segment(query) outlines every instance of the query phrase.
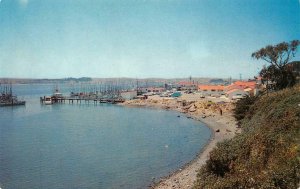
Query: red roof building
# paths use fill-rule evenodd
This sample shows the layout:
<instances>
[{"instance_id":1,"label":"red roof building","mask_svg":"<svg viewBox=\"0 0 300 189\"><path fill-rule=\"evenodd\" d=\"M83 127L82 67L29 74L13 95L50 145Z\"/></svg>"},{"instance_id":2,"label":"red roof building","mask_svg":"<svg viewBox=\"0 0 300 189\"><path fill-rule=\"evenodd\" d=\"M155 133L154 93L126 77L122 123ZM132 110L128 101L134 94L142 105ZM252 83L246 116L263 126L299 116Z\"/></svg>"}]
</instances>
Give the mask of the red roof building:
<instances>
[{"instance_id":1,"label":"red roof building","mask_svg":"<svg viewBox=\"0 0 300 189\"><path fill-rule=\"evenodd\" d=\"M224 91L224 88L226 88L222 85L199 85L198 88L199 91Z\"/></svg>"},{"instance_id":2,"label":"red roof building","mask_svg":"<svg viewBox=\"0 0 300 189\"><path fill-rule=\"evenodd\" d=\"M197 84L196 84L193 82L181 81L177 83L177 86L178 90L197 90Z\"/></svg>"},{"instance_id":3,"label":"red roof building","mask_svg":"<svg viewBox=\"0 0 300 189\"><path fill-rule=\"evenodd\" d=\"M241 90L250 88L250 89L254 90L255 89L257 84L256 83L255 81L238 81L234 82L234 83L230 85L225 87L225 90L228 91L229 91L233 89L241 89Z\"/></svg>"},{"instance_id":4,"label":"red roof building","mask_svg":"<svg viewBox=\"0 0 300 189\"><path fill-rule=\"evenodd\" d=\"M244 88L240 86L234 84L230 84L232 85L229 85L225 87L225 91L229 91L234 89L238 89L243 90Z\"/></svg>"},{"instance_id":5,"label":"red roof building","mask_svg":"<svg viewBox=\"0 0 300 189\"><path fill-rule=\"evenodd\" d=\"M256 84L256 82L254 81L236 81L234 84L241 87L246 88L250 87L251 88L255 88Z\"/></svg>"}]
</instances>

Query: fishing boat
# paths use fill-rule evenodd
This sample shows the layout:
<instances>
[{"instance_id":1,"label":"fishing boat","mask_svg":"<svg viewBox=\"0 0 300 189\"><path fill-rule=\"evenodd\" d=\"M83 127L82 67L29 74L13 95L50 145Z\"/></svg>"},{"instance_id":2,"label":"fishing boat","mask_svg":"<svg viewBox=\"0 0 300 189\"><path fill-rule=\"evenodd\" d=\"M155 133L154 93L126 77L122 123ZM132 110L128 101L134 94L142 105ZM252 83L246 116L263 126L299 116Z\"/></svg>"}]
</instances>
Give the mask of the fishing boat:
<instances>
[{"instance_id":1,"label":"fishing boat","mask_svg":"<svg viewBox=\"0 0 300 189\"><path fill-rule=\"evenodd\" d=\"M6 100L1 99L0 101L0 105L1 107L4 106L12 106L25 105L26 102L24 101L19 101L16 96L7 97L6 95L6 97L2 96L0 97L2 98L4 97L5 99Z\"/></svg>"},{"instance_id":2,"label":"fishing boat","mask_svg":"<svg viewBox=\"0 0 300 189\"><path fill-rule=\"evenodd\" d=\"M52 103L56 103L64 99L63 94L62 96L62 92L61 94L57 88L51 97Z\"/></svg>"},{"instance_id":3,"label":"fishing boat","mask_svg":"<svg viewBox=\"0 0 300 189\"><path fill-rule=\"evenodd\" d=\"M12 85L9 86L5 86L0 88L4 90L2 91L1 89L2 93L1 91L0 102L0 107L5 106L12 106L25 105L25 103L27 102L18 100L17 96L14 96L12 93Z\"/></svg>"},{"instance_id":4,"label":"fishing boat","mask_svg":"<svg viewBox=\"0 0 300 189\"><path fill-rule=\"evenodd\" d=\"M64 99L65 101L65 98L61 92L59 91L57 87L56 88L51 96L48 96L40 97L41 104L42 103L46 105L50 105L55 103L62 102Z\"/></svg>"}]
</instances>

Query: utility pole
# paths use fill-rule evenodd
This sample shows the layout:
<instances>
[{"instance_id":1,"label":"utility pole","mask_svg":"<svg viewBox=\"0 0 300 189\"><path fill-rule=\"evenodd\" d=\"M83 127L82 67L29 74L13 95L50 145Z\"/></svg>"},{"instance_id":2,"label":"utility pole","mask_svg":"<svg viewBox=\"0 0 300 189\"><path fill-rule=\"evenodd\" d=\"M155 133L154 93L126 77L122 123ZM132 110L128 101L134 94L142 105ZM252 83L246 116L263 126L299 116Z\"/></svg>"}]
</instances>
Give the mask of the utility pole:
<instances>
[{"instance_id":1,"label":"utility pole","mask_svg":"<svg viewBox=\"0 0 300 189\"><path fill-rule=\"evenodd\" d=\"M232 82L232 77L230 76L228 80L229 84L229 86Z\"/></svg>"}]
</instances>

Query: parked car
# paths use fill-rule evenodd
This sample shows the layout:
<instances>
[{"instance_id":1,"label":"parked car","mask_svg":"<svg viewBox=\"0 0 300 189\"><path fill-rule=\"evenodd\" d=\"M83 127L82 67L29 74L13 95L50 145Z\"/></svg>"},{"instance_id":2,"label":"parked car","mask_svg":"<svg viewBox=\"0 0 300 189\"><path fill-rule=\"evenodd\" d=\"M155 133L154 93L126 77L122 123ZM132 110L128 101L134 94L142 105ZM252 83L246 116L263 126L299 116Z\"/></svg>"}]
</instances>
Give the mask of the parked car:
<instances>
[{"instance_id":1,"label":"parked car","mask_svg":"<svg viewBox=\"0 0 300 189\"><path fill-rule=\"evenodd\" d=\"M232 100L235 100L244 98L248 95L237 94L233 96L232 95Z\"/></svg>"}]
</instances>

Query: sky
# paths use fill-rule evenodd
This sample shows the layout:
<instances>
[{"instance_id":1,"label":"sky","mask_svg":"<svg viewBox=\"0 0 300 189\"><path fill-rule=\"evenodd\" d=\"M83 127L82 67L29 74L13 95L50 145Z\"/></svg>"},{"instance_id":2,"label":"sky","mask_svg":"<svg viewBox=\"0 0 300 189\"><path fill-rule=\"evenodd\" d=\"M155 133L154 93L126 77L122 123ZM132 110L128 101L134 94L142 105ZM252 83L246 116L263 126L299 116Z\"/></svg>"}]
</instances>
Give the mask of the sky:
<instances>
[{"instance_id":1,"label":"sky","mask_svg":"<svg viewBox=\"0 0 300 189\"><path fill-rule=\"evenodd\" d=\"M237 78L248 79L257 74L265 63L251 58L252 53L269 44L273 45L285 41L300 39L300 0L118 0L0 0L0 77L35 78L95 77L99 78L118 77L147 78L151 77L170 78L205 77ZM295 60L300 60L299 51Z\"/></svg>"}]
</instances>

